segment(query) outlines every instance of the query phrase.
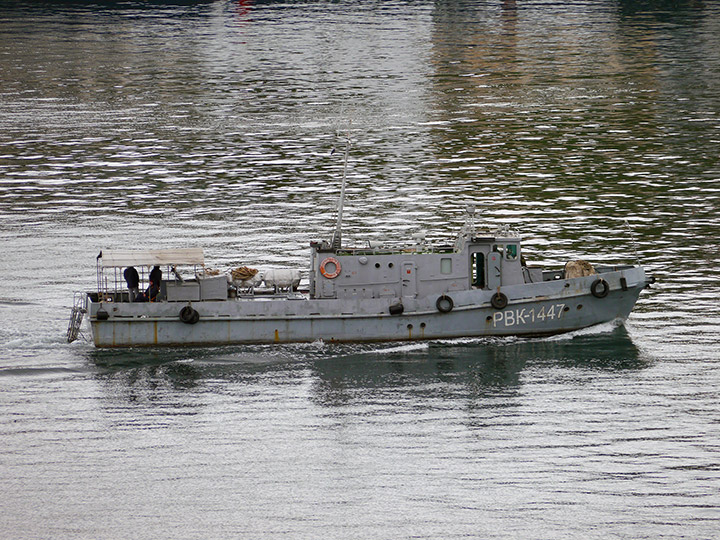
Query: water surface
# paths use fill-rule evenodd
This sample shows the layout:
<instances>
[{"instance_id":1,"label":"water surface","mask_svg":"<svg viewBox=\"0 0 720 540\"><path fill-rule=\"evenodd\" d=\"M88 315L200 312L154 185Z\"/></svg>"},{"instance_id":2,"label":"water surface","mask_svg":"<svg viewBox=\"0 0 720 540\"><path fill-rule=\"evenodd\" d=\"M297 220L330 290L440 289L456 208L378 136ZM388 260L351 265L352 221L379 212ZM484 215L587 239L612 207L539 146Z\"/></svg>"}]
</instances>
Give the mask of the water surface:
<instances>
[{"instance_id":1,"label":"water surface","mask_svg":"<svg viewBox=\"0 0 720 540\"><path fill-rule=\"evenodd\" d=\"M3 537L42 538L374 537L419 538L712 538L718 529L719 280L718 273L720 55L716 46L720 9L710 2L430 2L0 2L0 404L0 470L4 484L0 529ZM483 224L509 223L524 234L528 261L556 265L578 256L594 262L643 262L659 283L644 293L627 323L544 340L458 340L425 344L261 346L97 352L87 342L63 343L73 291L95 286L94 260L101 248L203 247L212 266L307 267L307 242L331 236L343 151L348 134L352 140L345 236L349 243L382 238L402 239L424 228L434 240L451 239L463 222L466 205L476 204Z\"/></svg>"}]
</instances>

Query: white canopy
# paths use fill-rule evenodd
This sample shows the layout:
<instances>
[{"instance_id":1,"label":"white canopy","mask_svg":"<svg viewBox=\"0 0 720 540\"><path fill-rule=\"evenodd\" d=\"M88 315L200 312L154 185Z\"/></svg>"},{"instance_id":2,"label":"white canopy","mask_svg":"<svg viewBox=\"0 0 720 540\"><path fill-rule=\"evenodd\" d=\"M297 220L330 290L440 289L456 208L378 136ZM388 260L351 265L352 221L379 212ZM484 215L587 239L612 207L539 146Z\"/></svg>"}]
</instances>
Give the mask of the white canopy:
<instances>
[{"instance_id":1,"label":"white canopy","mask_svg":"<svg viewBox=\"0 0 720 540\"><path fill-rule=\"evenodd\" d=\"M161 265L196 264L200 265L204 264L203 248L184 248L182 249L133 250L102 250L98 258L101 266L106 267L149 266Z\"/></svg>"}]
</instances>

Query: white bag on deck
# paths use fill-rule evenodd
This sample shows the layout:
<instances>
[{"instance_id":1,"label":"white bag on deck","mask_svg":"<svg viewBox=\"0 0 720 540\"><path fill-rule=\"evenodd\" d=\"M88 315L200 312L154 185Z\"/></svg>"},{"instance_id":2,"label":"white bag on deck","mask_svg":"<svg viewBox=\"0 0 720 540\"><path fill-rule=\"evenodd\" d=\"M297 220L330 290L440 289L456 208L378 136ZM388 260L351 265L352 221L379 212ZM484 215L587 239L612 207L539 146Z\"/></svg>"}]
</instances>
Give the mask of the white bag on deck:
<instances>
[{"instance_id":1,"label":"white bag on deck","mask_svg":"<svg viewBox=\"0 0 720 540\"><path fill-rule=\"evenodd\" d=\"M271 269L264 272L264 278L265 284L269 287L274 287L278 289L282 289L295 288L299 285L301 277L301 273L299 269Z\"/></svg>"}]
</instances>

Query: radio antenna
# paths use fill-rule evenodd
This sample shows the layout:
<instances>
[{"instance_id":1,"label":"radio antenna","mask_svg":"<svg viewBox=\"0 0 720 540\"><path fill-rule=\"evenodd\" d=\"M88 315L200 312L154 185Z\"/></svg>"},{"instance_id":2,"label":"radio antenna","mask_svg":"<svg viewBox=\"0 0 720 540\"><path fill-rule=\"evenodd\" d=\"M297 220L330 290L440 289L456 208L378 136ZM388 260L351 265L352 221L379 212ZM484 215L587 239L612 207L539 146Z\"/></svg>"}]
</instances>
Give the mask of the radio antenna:
<instances>
[{"instance_id":1,"label":"radio antenna","mask_svg":"<svg viewBox=\"0 0 720 540\"><path fill-rule=\"evenodd\" d=\"M633 250L637 265L640 265L638 250L638 246L634 232L630 224L626 218L624 221L624 223L629 233L631 246Z\"/></svg>"},{"instance_id":2,"label":"radio antenna","mask_svg":"<svg viewBox=\"0 0 720 540\"><path fill-rule=\"evenodd\" d=\"M351 145L350 136L348 132L344 157L344 167L339 201L336 227L332 239L331 245L334 250L340 249L342 240L341 239L342 221L346 186L347 172L348 158Z\"/></svg>"}]
</instances>

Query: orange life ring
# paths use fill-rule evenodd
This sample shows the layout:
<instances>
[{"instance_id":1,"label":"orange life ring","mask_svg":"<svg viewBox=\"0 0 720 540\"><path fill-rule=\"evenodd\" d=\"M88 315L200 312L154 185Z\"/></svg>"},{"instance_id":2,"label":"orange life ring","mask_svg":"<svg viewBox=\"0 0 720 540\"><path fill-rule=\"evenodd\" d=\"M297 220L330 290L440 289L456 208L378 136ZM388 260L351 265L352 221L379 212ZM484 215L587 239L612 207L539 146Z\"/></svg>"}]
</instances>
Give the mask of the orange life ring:
<instances>
[{"instance_id":1,"label":"orange life ring","mask_svg":"<svg viewBox=\"0 0 720 540\"><path fill-rule=\"evenodd\" d=\"M324 259L321 263L319 268L320 272L325 278L329 279L333 279L340 275L341 271L341 266L339 262L335 257L329 257ZM331 272L326 270L326 265L331 263L335 265L335 270Z\"/></svg>"}]
</instances>

